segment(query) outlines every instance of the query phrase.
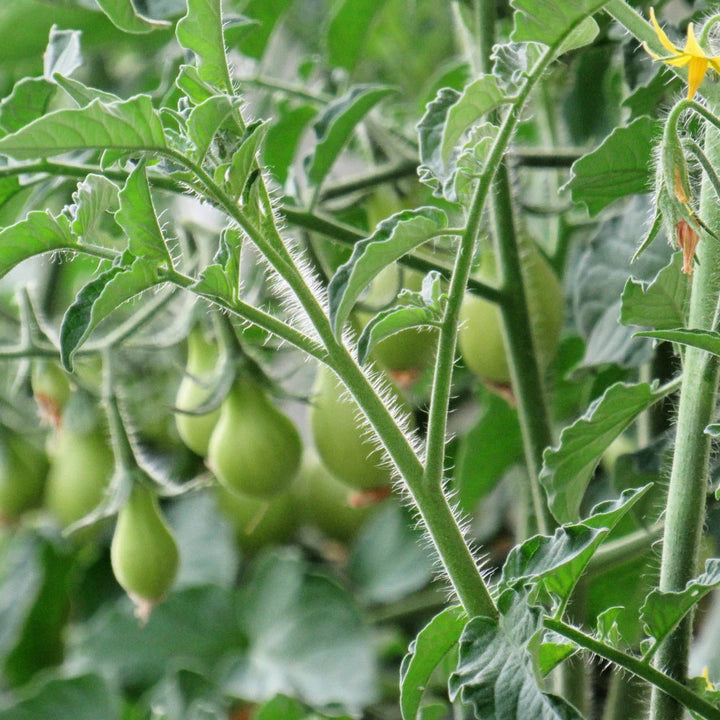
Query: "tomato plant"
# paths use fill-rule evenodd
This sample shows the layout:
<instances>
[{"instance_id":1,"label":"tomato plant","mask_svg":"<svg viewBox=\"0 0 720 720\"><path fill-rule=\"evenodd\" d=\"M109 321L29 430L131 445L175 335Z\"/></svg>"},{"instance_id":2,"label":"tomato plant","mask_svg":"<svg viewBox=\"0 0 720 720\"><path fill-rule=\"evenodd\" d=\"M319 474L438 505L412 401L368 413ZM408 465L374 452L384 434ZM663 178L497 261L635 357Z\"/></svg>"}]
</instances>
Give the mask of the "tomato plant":
<instances>
[{"instance_id":1,"label":"tomato plant","mask_svg":"<svg viewBox=\"0 0 720 720\"><path fill-rule=\"evenodd\" d=\"M645 719L720 718L718 505L720 228L720 94L716 7L702 0L649 4L640 0L127 0L20 0L0 5L0 639L0 719L253 720Z\"/></svg>"}]
</instances>

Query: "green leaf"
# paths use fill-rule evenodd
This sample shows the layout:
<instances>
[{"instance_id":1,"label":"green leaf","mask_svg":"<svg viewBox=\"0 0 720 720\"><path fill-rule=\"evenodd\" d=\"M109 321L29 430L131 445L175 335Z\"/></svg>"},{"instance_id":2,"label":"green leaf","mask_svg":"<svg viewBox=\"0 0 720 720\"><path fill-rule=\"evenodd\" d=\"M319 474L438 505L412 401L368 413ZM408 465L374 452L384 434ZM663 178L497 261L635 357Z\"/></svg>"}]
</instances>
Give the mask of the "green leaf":
<instances>
[{"instance_id":1,"label":"green leaf","mask_svg":"<svg viewBox=\"0 0 720 720\"><path fill-rule=\"evenodd\" d=\"M233 290L230 284L226 273L224 267L219 264L213 264L208 266L201 272L197 281L191 285L189 289L198 294L206 296L230 299L233 297Z\"/></svg>"},{"instance_id":2,"label":"green leaf","mask_svg":"<svg viewBox=\"0 0 720 720\"><path fill-rule=\"evenodd\" d=\"M556 667L578 651L578 647L574 644L556 633L552 632L545 632L538 651L538 670L541 676L546 677Z\"/></svg>"},{"instance_id":3,"label":"green leaf","mask_svg":"<svg viewBox=\"0 0 720 720\"><path fill-rule=\"evenodd\" d=\"M486 114L500 104L505 96L498 86L496 78L491 75L484 75L470 83L461 93L451 88L442 88L435 99L427 105L425 114L417 126L420 148L421 172L430 173L443 187L455 170L454 158L457 154L457 143L465 132Z\"/></svg>"},{"instance_id":4,"label":"green leaf","mask_svg":"<svg viewBox=\"0 0 720 720\"><path fill-rule=\"evenodd\" d=\"M350 71L354 69L364 48L365 41L372 26L373 20L378 12L386 4L381 0L340 0L333 8L326 36L327 42L329 64L334 67L342 67Z\"/></svg>"},{"instance_id":5,"label":"green leaf","mask_svg":"<svg viewBox=\"0 0 720 720\"><path fill-rule=\"evenodd\" d=\"M328 294L330 317L335 333L339 335L346 320L354 304L381 270L424 243L429 239L438 235L440 230L447 227L447 217L444 212L434 207L428 206L397 213L382 221L370 237L357 243L349 260L338 268L329 285Z\"/></svg>"},{"instance_id":6,"label":"green leaf","mask_svg":"<svg viewBox=\"0 0 720 720\"><path fill-rule=\"evenodd\" d=\"M291 4L292 0L249 0L242 8L243 17L253 21L253 27L249 28L249 32L245 33L237 45L243 54L258 60L262 57L274 28Z\"/></svg>"},{"instance_id":7,"label":"green leaf","mask_svg":"<svg viewBox=\"0 0 720 720\"><path fill-rule=\"evenodd\" d=\"M127 33L143 34L159 29L170 27L171 23L167 21L152 20L138 13L133 4L133 0L97 0L97 3L115 26Z\"/></svg>"},{"instance_id":8,"label":"green leaf","mask_svg":"<svg viewBox=\"0 0 720 720\"><path fill-rule=\"evenodd\" d=\"M346 94L329 104L323 111L313 126L318 142L308 168L308 179L318 187L324 180L338 156L349 141L355 128L375 105L395 91L391 88L369 85L358 85L351 88Z\"/></svg>"},{"instance_id":9,"label":"green leaf","mask_svg":"<svg viewBox=\"0 0 720 720\"><path fill-rule=\"evenodd\" d=\"M531 581L535 583L541 580L545 590L552 595L555 603L560 606L565 604L590 559L607 535L640 498L650 489L651 484L639 489L624 491L618 499L604 502L593 508L589 517L577 524L560 526L552 536L536 535L511 550L503 567L499 586L501 591L507 588L521 589Z\"/></svg>"},{"instance_id":10,"label":"green leaf","mask_svg":"<svg viewBox=\"0 0 720 720\"><path fill-rule=\"evenodd\" d=\"M35 688L33 693L4 710L0 711L0 720L28 720L32 718L52 718L52 720L110 720L120 720L119 697L111 690L107 681L99 675L89 674L71 678L52 679Z\"/></svg>"},{"instance_id":11,"label":"green leaf","mask_svg":"<svg viewBox=\"0 0 720 720\"><path fill-rule=\"evenodd\" d=\"M135 257L147 259L155 264L166 264L168 268L172 268L172 261L153 204L145 168L145 163L141 162L132 171L119 195L120 206L115 215L115 220L126 233L128 240L128 249Z\"/></svg>"},{"instance_id":12,"label":"green leaf","mask_svg":"<svg viewBox=\"0 0 720 720\"><path fill-rule=\"evenodd\" d=\"M628 108L633 119L643 116L656 116L656 112L660 103L664 98L673 96L683 88L683 81L667 66L658 64L656 73L648 83L639 86L622 102L622 106Z\"/></svg>"},{"instance_id":13,"label":"green leaf","mask_svg":"<svg viewBox=\"0 0 720 720\"><path fill-rule=\"evenodd\" d=\"M0 127L4 131L0 134L12 133L20 129L34 120L44 115L57 89L55 85L44 78L23 78L15 84L11 93L0 102Z\"/></svg>"},{"instance_id":14,"label":"green leaf","mask_svg":"<svg viewBox=\"0 0 720 720\"><path fill-rule=\"evenodd\" d=\"M79 247L76 239L72 234L70 228L70 221L64 216L55 217L48 211L31 211L25 219L0 231L0 278L21 262L36 255L51 251L66 249L75 249Z\"/></svg>"},{"instance_id":15,"label":"green leaf","mask_svg":"<svg viewBox=\"0 0 720 720\"><path fill-rule=\"evenodd\" d=\"M287 110L281 109L267 132L263 146L263 163L272 173L280 184L284 185L287 179L289 169L292 163L301 137L307 125L317 115L317 110L309 105L302 105L296 108Z\"/></svg>"},{"instance_id":16,"label":"green leaf","mask_svg":"<svg viewBox=\"0 0 720 720\"><path fill-rule=\"evenodd\" d=\"M594 401L583 416L562 431L559 446L545 450L540 480L547 493L551 512L559 522L576 521L579 517L579 511L583 496L603 453L615 438L619 436L642 412L667 395L670 389L657 389L645 383L634 384L616 383L606 390L603 396Z\"/></svg>"},{"instance_id":17,"label":"green leaf","mask_svg":"<svg viewBox=\"0 0 720 720\"><path fill-rule=\"evenodd\" d=\"M193 52L197 58L199 78L229 95L233 95L233 88L230 80L225 49L221 0L188 0L188 11L178 23L176 29L176 36L181 46Z\"/></svg>"},{"instance_id":18,"label":"green leaf","mask_svg":"<svg viewBox=\"0 0 720 720\"><path fill-rule=\"evenodd\" d=\"M364 328L358 340L358 359L361 364L365 364L376 345L389 337L410 328L428 328L437 327L438 323L437 313L432 308L416 306L399 305L383 311L374 316Z\"/></svg>"},{"instance_id":19,"label":"green leaf","mask_svg":"<svg viewBox=\"0 0 720 720\"><path fill-rule=\"evenodd\" d=\"M515 9L513 30L510 37L514 41L531 41L540 42L550 46L556 46L563 42L574 31L579 33L579 39L585 39L588 35L588 26L582 31L577 30L582 24L587 22L586 18L602 8L608 0L577 0L571 3L564 0L511 0L511 7ZM563 46L563 52L570 49L578 45Z\"/></svg>"},{"instance_id":20,"label":"green leaf","mask_svg":"<svg viewBox=\"0 0 720 720\"><path fill-rule=\"evenodd\" d=\"M403 720L417 720L425 688L432 674L445 655L456 645L467 622L467 616L461 607L454 606L445 609L438 614L422 629L411 643L407 653L403 659L400 674L400 703Z\"/></svg>"},{"instance_id":21,"label":"green leaf","mask_svg":"<svg viewBox=\"0 0 720 720\"><path fill-rule=\"evenodd\" d=\"M74 354L96 326L123 303L160 283L155 266L143 259L137 259L128 267L116 265L98 275L83 287L64 315L60 331L60 345L62 362L67 371L72 371Z\"/></svg>"},{"instance_id":22,"label":"green leaf","mask_svg":"<svg viewBox=\"0 0 720 720\"><path fill-rule=\"evenodd\" d=\"M640 617L647 635L653 639L652 646L644 658L648 658L677 625L698 602L714 589L720 585L720 558L711 558L706 561L704 572L688 582L683 590L674 592L655 589L650 592L641 608Z\"/></svg>"},{"instance_id":23,"label":"green leaf","mask_svg":"<svg viewBox=\"0 0 720 720\"><path fill-rule=\"evenodd\" d=\"M44 63L43 76L48 81L52 81L55 73L67 76L71 75L76 69L82 65L82 57L80 43L81 32L74 30L61 30L54 26L50 30L49 42L43 59Z\"/></svg>"},{"instance_id":24,"label":"green leaf","mask_svg":"<svg viewBox=\"0 0 720 720\"><path fill-rule=\"evenodd\" d=\"M79 183L73 197L74 204L69 207L72 231L82 239L96 241L96 233L110 213L114 213L119 203L119 189L114 183L103 176L90 173L83 181Z\"/></svg>"},{"instance_id":25,"label":"green leaf","mask_svg":"<svg viewBox=\"0 0 720 720\"><path fill-rule=\"evenodd\" d=\"M304 706L297 701L283 695L279 695L256 709L253 715L253 720L304 720L307 716L307 712Z\"/></svg>"},{"instance_id":26,"label":"green leaf","mask_svg":"<svg viewBox=\"0 0 720 720\"><path fill-rule=\"evenodd\" d=\"M649 327L658 330L681 328L686 325L688 307L690 296L690 284L686 276L681 271L683 260L681 251L673 255L671 262L649 284L629 278L622 295L621 322L626 325L633 325Z\"/></svg>"},{"instance_id":27,"label":"green leaf","mask_svg":"<svg viewBox=\"0 0 720 720\"><path fill-rule=\"evenodd\" d=\"M6 658L20 641L25 623L40 593L44 574L40 549L40 540L33 533L21 532L12 537L0 550L0 635L0 657L3 665Z\"/></svg>"},{"instance_id":28,"label":"green leaf","mask_svg":"<svg viewBox=\"0 0 720 720\"><path fill-rule=\"evenodd\" d=\"M118 102L122 102L122 98L114 94L89 87L77 80L55 73L53 76L53 81L64 90L71 99L80 107L84 107L90 104L95 99L107 104Z\"/></svg>"},{"instance_id":29,"label":"green leaf","mask_svg":"<svg viewBox=\"0 0 720 720\"><path fill-rule=\"evenodd\" d=\"M318 708L331 705L357 713L376 697L376 669L372 638L349 594L325 577L308 573L305 564L293 552L264 556L256 563L254 571L243 589L239 600L241 628L250 640L247 649L230 662L224 689L226 694L255 702L264 701L280 693L288 694Z\"/></svg>"},{"instance_id":30,"label":"green leaf","mask_svg":"<svg viewBox=\"0 0 720 720\"><path fill-rule=\"evenodd\" d=\"M214 137L229 116L239 109L242 102L240 98L224 95L213 95L193 108L188 118L187 124L189 137L197 150L191 155L196 162L202 163L205 157Z\"/></svg>"},{"instance_id":31,"label":"green leaf","mask_svg":"<svg viewBox=\"0 0 720 720\"><path fill-rule=\"evenodd\" d=\"M461 508L468 513L476 511L478 502L484 497L488 495L505 474L507 470L522 457L522 439L520 434L517 410L511 407L506 400L495 393L483 391L479 402L481 410L480 417L467 433L459 438L455 461L454 483Z\"/></svg>"},{"instance_id":32,"label":"green leaf","mask_svg":"<svg viewBox=\"0 0 720 720\"><path fill-rule=\"evenodd\" d=\"M597 149L576 161L572 167L572 177L568 184L574 201L585 203L592 216L617 199L633 194L650 192L653 188L654 176L652 165L653 153L662 130L662 123L649 117L640 117L624 128L616 128L602 143Z\"/></svg>"},{"instance_id":33,"label":"green leaf","mask_svg":"<svg viewBox=\"0 0 720 720\"><path fill-rule=\"evenodd\" d=\"M165 139L160 119L153 107L149 96L139 95L126 101L108 104L95 100L86 107L78 109L63 109L52 112L34 121L10 135L0 138L0 153L19 159L40 159L79 150L90 150L151 151L165 149Z\"/></svg>"},{"instance_id":34,"label":"green leaf","mask_svg":"<svg viewBox=\"0 0 720 720\"><path fill-rule=\"evenodd\" d=\"M211 490L184 494L168 508L167 520L172 529L177 540L182 560L179 573L175 584L176 588L201 585L214 585L231 589L236 581L239 560L232 527L224 517L219 516L215 495Z\"/></svg>"},{"instance_id":35,"label":"green leaf","mask_svg":"<svg viewBox=\"0 0 720 720\"><path fill-rule=\"evenodd\" d=\"M675 328L666 330L650 331L637 333L638 336L651 338L680 344L697 348L708 352L714 355L720 355L720 334L716 331L707 331L696 329Z\"/></svg>"},{"instance_id":36,"label":"green leaf","mask_svg":"<svg viewBox=\"0 0 720 720\"><path fill-rule=\"evenodd\" d=\"M232 193L236 196L240 196L244 192L246 185L252 174L257 168L257 156L268 128L268 123L266 121L249 128L249 135L234 154L226 175L226 180Z\"/></svg>"},{"instance_id":37,"label":"green leaf","mask_svg":"<svg viewBox=\"0 0 720 720\"><path fill-rule=\"evenodd\" d=\"M95 671L114 678L123 686L149 686L165 675L170 665L176 667L186 663L210 673L229 653L244 648L246 640L237 623L238 602L234 592L215 586L199 586L171 592L167 599L154 608L146 625L141 626L134 615L132 603L125 598L115 603L107 603L87 621L79 624L70 637L67 659L67 664L81 672Z\"/></svg>"},{"instance_id":38,"label":"green leaf","mask_svg":"<svg viewBox=\"0 0 720 720\"><path fill-rule=\"evenodd\" d=\"M499 619L478 616L470 620L461 636L458 666L449 681L450 696L453 701L459 698L472 706L476 717L497 720L581 720L581 715L563 699L543 691L538 684L539 663L536 646L540 643L532 641L541 632L542 622L538 611L528 605L524 597L516 597L505 614Z\"/></svg>"},{"instance_id":39,"label":"green leaf","mask_svg":"<svg viewBox=\"0 0 720 720\"><path fill-rule=\"evenodd\" d=\"M356 589L357 596L365 603L387 603L396 601L426 586L433 576L433 560L422 546L422 535L414 526L414 522L407 510L392 503L386 503L365 522L353 546L349 562L350 577Z\"/></svg>"}]
</instances>

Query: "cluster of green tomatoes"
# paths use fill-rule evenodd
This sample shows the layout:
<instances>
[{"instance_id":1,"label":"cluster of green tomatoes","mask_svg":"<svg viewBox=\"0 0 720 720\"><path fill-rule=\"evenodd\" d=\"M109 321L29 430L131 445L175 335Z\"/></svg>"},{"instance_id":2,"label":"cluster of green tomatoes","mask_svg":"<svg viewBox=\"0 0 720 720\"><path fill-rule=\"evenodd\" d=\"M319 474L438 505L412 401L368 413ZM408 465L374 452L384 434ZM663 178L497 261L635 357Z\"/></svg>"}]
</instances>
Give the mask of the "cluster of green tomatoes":
<instances>
[{"instance_id":1,"label":"cluster of green tomatoes","mask_svg":"<svg viewBox=\"0 0 720 720\"><path fill-rule=\"evenodd\" d=\"M218 508L233 525L239 546L248 554L266 545L291 541L299 527L312 528L325 539L348 543L376 504L390 494L394 473L382 454L378 441L362 426L359 408L331 369L320 367L308 399L307 437L303 440L294 422L280 409L265 378L238 365L223 400L201 415L196 411L207 404L218 375L220 347L208 328L198 323L187 337L187 364L175 396L175 426L180 439L205 465L218 482L214 486ZM24 512L41 504L61 527L72 530L104 502L118 465L105 416L95 397L75 387L58 364L41 360L34 365L32 391L51 427L45 449L34 445L25 435L4 428L0 438L0 517L6 524L17 522ZM138 604L151 606L165 596L175 580L180 561L177 543L164 519L155 484L139 468L115 521L111 546L112 569L119 583ZM498 308L490 302L468 294L463 305L459 344L466 366L483 381L493 386L507 386L510 380ZM403 390L423 373L431 375L438 332L407 329L381 342L374 351L373 361L400 384L391 386L399 409L414 417ZM562 293L553 272L539 252L525 262L526 279L535 296L533 325L541 359L547 364L557 343L562 315ZM494 267L483 259L476 276L492 282ZM423 279L414 272L404 272L404 287L416 288ZM371 317L358 312L354 321L360 327ZM82 537L96 529L92 525L72 534Z\"/></svg>"}]
</instances>

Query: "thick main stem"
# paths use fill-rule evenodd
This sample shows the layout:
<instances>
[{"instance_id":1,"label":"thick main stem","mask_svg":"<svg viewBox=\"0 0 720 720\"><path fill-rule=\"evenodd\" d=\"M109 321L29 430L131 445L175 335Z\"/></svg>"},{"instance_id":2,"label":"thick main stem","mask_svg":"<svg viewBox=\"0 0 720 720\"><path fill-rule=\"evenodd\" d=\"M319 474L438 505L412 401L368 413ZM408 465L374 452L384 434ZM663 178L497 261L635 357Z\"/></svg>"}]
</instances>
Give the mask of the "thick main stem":
<instances>
[{"instance_id":1,"label":"thick main stem","mask_svg":"<svg viewBox=\"0 0 720 720\"><path fill-rule=\"evenodd\" d=\"M665 591L679 591L696 574L705 513L710 447L710 437L704 433L705 427L712 422L716 403L719 364L717 357L691 346L685 353L676 435L675 450L666 510L664 543L659 587ZM717 270L720 259L720 244L705 236L699 244L697 253L699 262L694 271L689 319L690 328L712 329L716 324L720 279ZM686 680L693 618L690 613L661 646L655 658L655 666L681 682ZM654 690L651 702L651 720L681 720L685 714L682 704L660 692ZM720 205L709 182L704 178L701 194L700 215L710 228L720 227ZM720 164L720 132L706 124L705 153L713 166Z\"/></svg>"}]
</instances>

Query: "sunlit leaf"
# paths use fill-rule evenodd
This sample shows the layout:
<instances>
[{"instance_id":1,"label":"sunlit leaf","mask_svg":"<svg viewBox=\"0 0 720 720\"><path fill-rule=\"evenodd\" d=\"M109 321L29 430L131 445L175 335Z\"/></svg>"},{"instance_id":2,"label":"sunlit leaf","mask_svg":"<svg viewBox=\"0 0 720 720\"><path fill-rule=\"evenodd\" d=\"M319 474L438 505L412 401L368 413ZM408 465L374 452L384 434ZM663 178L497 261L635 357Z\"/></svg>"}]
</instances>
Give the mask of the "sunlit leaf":
<instances>
[{"instance_id":1,"label":"sunlit leaf","mask_svg":"<svg viewBox=\"0 0 720 720\"><path fill-rule=\"evenodd\" d=\"M511 0L511 6L515 9L513 30L510 38L515 41L531 41L540 42L550 46L557 46L564 41L573 30L579 33L578 42L562 47L566 51L585 43L590 35L587 22L587 17L598 11L606 4L607 0L578 0L574 2L567 2L563 0ZM584 22L586 24L584 31L576 31Z\"/></svg>"},{"instance_id":2,"label":"sunlit leaf","mask_svg":"<svg viewBox=\"0 0 720 720\"><path fill-rule=\"evenodd\" d=\"M254 22L243 35L237 45L243 54L259 60L262 56L275 27L291 4L291 0L250 0L242 5L242 17Z\"/></svg>"},{"instance_id":3,"label":"sunlit leaf","mask_svg":"<svg viewBox=\"0 0 720 720\"><path fill-rule=\"evenodd\" d=\"M39 118L10 135L0 138L0 153L19 159L38 159L62 154L73 151L94 149L98 150L151 151L165 148L165 140L162 125L149 96L139 95L126 101L108 104L95 100L85 108L57 110Z\"/></svg>"},{"instance_id":4,"label":"sunlit leaf","mask_svg":"<svg viewBox=\"0 0 720 720\"><path fill-rule=\"evenodd\" d=\"M583 496L594 471L607 447L636 419L639 414L667 395L669 389L656 389L645 383L633 384L615 383L602 396L592 403L583 416L561 432L559 445L545 450L540 480L547 493L550 509L559 522L577 521Z\"/></svg>"},{"instance_id":5,"label":"sunlit leaf","mask_svg":"<svg viewBox=\"0 0 720 720\"><path fill-rule=\"evenodd\" d=\"M96 0L98 4L115 26L124 31L130 33L137 33L141 34L151 32L155 30L169 27L172 24L166 21L154 20L149 19L138 13L134 5L133 0Z\"/></svg>"},{"instance_id":6,"label":"sunlit leaf","mask_svg":"<svg viewBox=\"0 0 720 720\"><path fill-rule=\"evenodd\" d=\"M176 31L178 42L197 56L199 78L228 94L232 94L233 90L230 80L225 49L221 0L188 0L188 12L177 24Z\"/></svg>"},{"instance_id":7,"label":"sunlit leaf","mask_svg":"<svg viewBox=\"0 0 720 720\"><path fill-rule=\"evenodd\" d=\"M29 123L45 114L51 100L57 89L55 85L44 78L23 78L16 83L11 93L0 102L0 127L4 134L15 132Z\"/></svg>"},{"instance_id":8,"label":"sunlit leaf","mask_svg":"<svg viewBox=\"0 0 720 720\"><path fill-rule=\"evenodd\" d=\"M118 264L99 274L84 286L64 315L60 333L60 341L62 361L64 366L71 371L73 366L73 357L75 353L96 326L123 303L156 285L160 282L155 265L143 259L137 259L128 268Z\"/></svg>"},{"instance_id":9,"label":"sunlit leaf","mask_svg":"<svg viewBox=\"0 0 720 720\"><path fill-rule=\"evenodd\" d=\"M709 331L694 329L677 328L673 329L651 331L646 331L637 333L638 336L645 337L677 343L683 345L694 347L705 351L714 355L720 355L720 333L716 331Z\"/></svg>"},{"instance_id":10,"label":"sunlit leaf","mask_svg":"<svg viewBox=\"0 0 720 720\"><path fill-rule=\"evenodd\" d=\"M95 242L97 237L96 232L108 214L116 211L119 203L119 188L104 176L96 174L89 174L83 181L79 183L73 197L73 203L69 208L69 214L72 220L72 231L82 239Z\"/></svg>"},{"instance_id":11,"label":"sunlit leaf","mask_svg":"<svg viewBox=\"0 0 720 720\"><path fill-rule=\"evenodd\" d=\"M421 172L428 172L444 187L455 169L455 159L459 151L456 147L457 142L469 128L502 102L504 96L497 84L496 78L491 75L483 75L469 84L462 92L449 88L442 88L435 99L427 105L425 114L417 126L420 148Z\"/></svg>"},{"instance_id":12,"label":"sunlit leaf","mask_svg":"<svg viewBox=\"0 0 720 720\"><path fill-rule=\"evenodd\" d=\"M564 699L546 692L540 687L537 679L539 661L536 655L538 642L532 641L541 631L542 624L538 611L530 607L522 597L518 597L500 619L477 617L470 620L461 637L457 670L451 675L449 683L451 700L460 699L473 707L476 717L500 720L581 720L581 715Z\"/></svg>"},{"instance_id":13,"label":"sunlit leaf","mask_svg":"<svg viewBox=\"0 0 720 720\"><path fill-rule=\"evenodd\" d=\"M408 653L403 659L400 675L400 703L403 720L417 720L424 691L433 672L445 655L456 645L467 622L467 617L461 607L453 606L442 611L431 620L418 634L408 647Z\"/></svg>"},{"instance_id":14,"label":"sunlit leaf","mask_svg":"<svg viewBox=\"0 0 720 720\"><path fill-rule=\"evenodd\" d=\"M686 323L690 291L690 286L685 275L681 271L683 260L681 252L676 252L669 265L662 269L655 279L649 283L629 279L622 294L621 322L626 325L634 325L648 327L659 330L682 328Z\"/></svg>"},{"instance_id":15,"label":"sunlit leaf","mask_svg":"<svg viewBox=\"0 0 720 720\"><path fill-rule=\"evenodd\" d=\"M360 59L367 36L372 26L373 20L378 12L386 4L381 0L340 0L333 8L333 13L327 29L328 62L331 66L342 67L348 70L352 70Z\"/></svg>"},{"instance_id":16,"label":"sunlit leaf","mask_svg":"<svg viewBox=\"0 0 720 720\"><path fill-rule=\"evenodd\" d=\"M344 95L328 105L323 111L313 126L318 142L308 168L308 177L313 184L318 185L322 183L340 153L348 142L355 128L373 107L395 90L391 88L367 85L359 85L353 87Z\"/></svg>"},{"instance_id":17,"label":"sunlit leaf","mask_svg":"<svg viewBox=\"0 0 720 720\"><path fill-rule=\"evenodd\" d=\"M44 66L43 75L46 80L52 81L55 72L68 77L82 64L82 57L80 43L81 32L74 30L61 30L54 26L51 30L48 45L44 57Z\"/></svg>"},{"instance_id":18,"label":"sunlit leaf","mask_svg":"<svg viewBox=\"0 0 720 720\"><path fill-rule=\"evenodd\" d=\"M720 584L720 558L711 558L706 561L704 572L688 582L683 590L674 592L655 589L651 591L641 609L640 615L645 631L649 637L653 638L650 654L656 649L693 607Z\"/></svg>"},{"instance_id":19,"label":"sunlit leaf","mask_svg":"<svg viewBox=\"0 0 720 720\"><path fill-rule=\"evenodd\" d=\"M105 720L120 720L119 697L111 688L106 679L94 674L89 674L71 678L51 679L34 688L30 696L16 702L8 708L0 711L0 720L27 720L31 718L51 718L55 720L96 720L101 717Z\"/></svg>"},{"instance_id":20,"label":"sunlit leaf","mask_svg":"<svg viewBox=\"0 0 720 720\"><path fill-rule=\"evenodd\" d=\"M586 203L591 214L595 214L617 199L633 194L650 192L653 187L654 174L652 166L653 152L662 131L662 123L649 117L640 117L626 127L615 129L598 148L575 162L572 168L572 177L568 184L574 201Z\"/></svg>"},{"instance_id":21,"label":"sunlit leaf","mask_svg":"<svg viewBox=\"0 0 720 720\"><path fill-rule=\"evenodd\" d=\"M128 249L134 256L172 267L172 262L152 201L144 163L140 163L133 170L119 194L120 206L114 217L126 234L128 239Z\"/></svg>"},{"instance_id":22,"label":"sunlit leaf","mask_svg":"<svg viewBox=\"0 0 720 720\"><path fill-rule=\"evenodd\" d=\"M516 587L520 589L530 582L542 581L545 589L560 606L566 602L590 559L609 532L649 489L648 485L637 490L624 491L618 500L608 501L593 508L589 517L577 524L560 526L552 536L536 535L511 550L503 567L500 588Z\"/></svg>"},{"instance_id":23,"label":"sunlit leaf","mask_svg":"<svg viewBox=\"0 0 720 720\"><path fill-rule=\"evenodd\" d=\"M255 566L252 576L247 579L240 600L240 628L247 634L249 646L229 664L225 689L227 694L256 702L266 700L280 693L290 694L316 707L333 706L356 712L375 698L376 671L371 636L349 594L325 577L308 573L305 564L290 552L280 555L266 555Z\"/></svg>"},{"instance_id":24,"label":"sunlit leaf","mask_svg":"<svg viewBox=\"0 0 720 720\"><path fill-rule=\"evenodd\" d=\"M425 242L432 237L439 235L441 230L447 226L447 218L444 212L434 207L422 207L417 209L402 211L382 221L370 237L356 244L349 260L339 267L332 279L328 288L330 316L336 334L340 333L345 322L356 301L382 269Z\"/></svg>"},{"instance_id":25,"label":"sunlit leaf","mask_svg":"<svg viewBox=\"0 0 720 720\"><path fill-rule=\"evenodd\" d=\"M78 244L70 229L70 221L64 216L55 217L47 211L31 211L25 219L13 225L0 230L0 278L8 273L11 269L24 260L36 255L51 251L76 248Z\"/></svg>"}]
</instances>

